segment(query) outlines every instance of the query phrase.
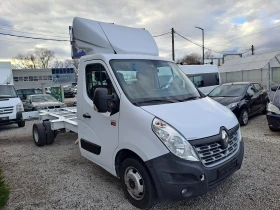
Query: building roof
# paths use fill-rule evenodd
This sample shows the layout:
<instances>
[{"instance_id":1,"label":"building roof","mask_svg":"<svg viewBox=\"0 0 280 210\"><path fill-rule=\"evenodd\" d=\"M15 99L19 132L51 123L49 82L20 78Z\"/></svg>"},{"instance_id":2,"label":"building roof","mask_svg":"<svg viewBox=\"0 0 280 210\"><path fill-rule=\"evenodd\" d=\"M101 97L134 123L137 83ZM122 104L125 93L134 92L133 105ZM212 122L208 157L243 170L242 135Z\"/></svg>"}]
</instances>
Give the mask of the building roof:
<instances>
[{"instance_id":1,"label":"building roof","mask_svg":"<svg viewBox=\"0 0 280 210\"><path fill-rule=\"evenodd\" d=\"M243 57L233 59L225 61L226 62L219 67L219 71L222 73L225 72L229 72L247 70L261 69L263 68L274 58L277 56L280 56L280 51L275 51L273 52L265 53L254 55Z\"/></svg>"}]
</instances>

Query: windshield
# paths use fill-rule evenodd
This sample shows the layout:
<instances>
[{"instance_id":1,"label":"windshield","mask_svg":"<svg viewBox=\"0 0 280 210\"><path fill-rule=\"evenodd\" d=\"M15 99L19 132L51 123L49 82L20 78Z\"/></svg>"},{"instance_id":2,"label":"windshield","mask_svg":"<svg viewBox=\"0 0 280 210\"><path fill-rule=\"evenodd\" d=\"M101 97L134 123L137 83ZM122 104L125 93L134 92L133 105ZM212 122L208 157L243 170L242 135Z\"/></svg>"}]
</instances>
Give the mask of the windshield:
<instances>
[{"instance_id":1,"label":"windshield","mask_svg":"<svg viewBox=\"0 0 280 210\"><path fill-rule=\"evenodd\" d=\"M15 90L13 86L11 85L0 85L0 98L12 98L17 97L16 91Z\"/></svg>"},{"instance_id":2,"label":"windshield","mask_svg":"<svg viewBox=\"0 0 280 210\"><path fill-rule=\"evenodd\" d=\"M57 100L53 97L49 95L40 95L36 96L32 96L31 99L32 102L57 102Z\"/></svg>"},{"instance_id":3,"label":"windshield","mask_svg":"<svg viewBox=\"0 0 280 210\"><path fill-rule=\"evenodd\" d=\"M200 73L202 74L197 74L193 75L187 74L187 75L191 81L197 85L197 87L206 87L210 86L219 85L219 74L217 73Z\"/></svg>"},{"instance_id":4,"label":"windshield","mask_svg":"<svg viewBox=\"0 0 280 210\"><path fill-rule=\"evenodd\" d=\"M242 96L244 93L247 86L246 84L231 84L229 85L223 85L219 86L212 91L209 95L211 97L235 97Z\"/></svg>"},{"instance_id":5,"label":"windshield","mask_svg":"<svg viewBox=\"0 0 280 210\"><path fill-rule=\"evenodd\" d=\"M201 97L199 93L193 84L181 70L177 66L177 65L171 62L155 60L111 60L110 63L113 70L124 92L128 98L131 102L137 105L143 105L163 103L170 103L198 98Z\"/></svg>"}]
</instances>

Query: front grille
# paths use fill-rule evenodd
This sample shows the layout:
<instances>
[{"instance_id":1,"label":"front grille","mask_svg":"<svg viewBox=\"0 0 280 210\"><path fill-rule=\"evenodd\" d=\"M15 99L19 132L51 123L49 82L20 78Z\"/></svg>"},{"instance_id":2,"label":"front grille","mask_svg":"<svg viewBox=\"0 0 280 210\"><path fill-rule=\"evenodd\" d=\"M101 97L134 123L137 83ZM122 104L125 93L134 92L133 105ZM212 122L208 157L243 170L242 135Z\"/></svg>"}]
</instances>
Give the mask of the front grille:
<instances>
[{"instance_id":1,"label":"front grille","mask_svg":"<svg viewBox=\"0 0 280 210\"><path fill-rule=\"evenodd\" d=\"M49 109L60 108L60 106L48 106L47 108Z\"/></svg>"},{"instance_id":2,"label":"front grille","mask_svg":"<svg viewBox=\"0 0 280 210\"><path fill-rule=\"evenodd\" d=\"M13 106L9 106L11 107L0 107L0 115L4 114L8 114L13 113Z\"/></svg>"},{"instance_id":3,"label":"front grille","mask_svg":"<svg viewBox=\"0 0 280 210\"><path fill-rule=\"evenodd\" d=\"M221 144L220 141L213 142L211 143L196 145L194 147L200 159L205 166L210 167L217 165L222 162L223 162L233 156L237 152L239 147L238 138L238 134L236 131L230 138L228 143L228 147L224 149L223 149Z\"/></svg>"}]
</instances>

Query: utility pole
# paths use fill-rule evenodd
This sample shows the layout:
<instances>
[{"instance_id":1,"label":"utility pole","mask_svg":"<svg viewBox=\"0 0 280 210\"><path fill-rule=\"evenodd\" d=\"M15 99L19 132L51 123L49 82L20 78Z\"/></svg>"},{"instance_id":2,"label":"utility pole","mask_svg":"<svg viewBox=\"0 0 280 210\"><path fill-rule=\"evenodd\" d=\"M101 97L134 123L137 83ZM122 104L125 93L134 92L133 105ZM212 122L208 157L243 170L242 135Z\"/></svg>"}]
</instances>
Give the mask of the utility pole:
<instances>
[{"instance_id":1,"label":"utility pole","mask_svg":"<svg viewBox=\"0 0 280 210\"><path fill-rule=\"evenodd\" d=\"M175 61L175 57L174 44L174 28L171 29L172 37L172 57L173 61Z\"/></svg>"},{"instance_id":2,"label":"utility pole","mask_svg":"<svg viewBox=\"0 0 280 210\"><path fill-rule=\"evenodd\" d=\"M198 26L194 27L199 29L202 30L202 53L203 61L202 59L204 65L204 29L200 27L196 27Z\"/></svg>"},{"instance_id":3,"label":"utility pole","mask_svg":"<svg viewBox=\"0 0 280 210\"><path fill-rule=\"evenodd\" d=\"M252 55L254 55L254 45L251 46Z\"/></svg>"}]
</instances>

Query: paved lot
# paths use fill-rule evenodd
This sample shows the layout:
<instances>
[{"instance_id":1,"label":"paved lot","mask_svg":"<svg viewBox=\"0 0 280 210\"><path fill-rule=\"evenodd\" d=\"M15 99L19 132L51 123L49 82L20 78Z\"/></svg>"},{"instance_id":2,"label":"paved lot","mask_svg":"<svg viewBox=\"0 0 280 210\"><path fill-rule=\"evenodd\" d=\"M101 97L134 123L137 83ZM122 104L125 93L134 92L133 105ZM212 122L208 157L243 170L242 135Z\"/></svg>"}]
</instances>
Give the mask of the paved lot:
<instances>
[{"instance_id":1,"label":"paved lot","mask_svg":"<svg viewBox=\"0 0 280 210\"><path fill-rule=\"evenodd\" d=\"M25 128L19 128L15 125L0 127L0 163L3 167L6 178L12 189L12 192L8 204L7 209L134 209L124 197L118 179L112 176L101 168L80 156L78 146L73 144L77 136L75 133L70 133L58 135L53 145L40 148L34 145L31 134L31 128L34 121L29 121ZM247 126L242 128L242 133L245 140L245 155L243 168L224 183L204 196L198 198L177 202L162 202L155 205L153 209L255 209L280 209L280 133L274 133L269 130L267 126L265 116L260 115L252 119Z\"/></svg>"}]
</instances>

